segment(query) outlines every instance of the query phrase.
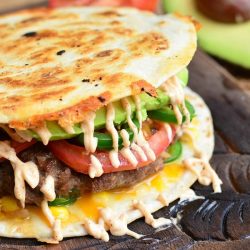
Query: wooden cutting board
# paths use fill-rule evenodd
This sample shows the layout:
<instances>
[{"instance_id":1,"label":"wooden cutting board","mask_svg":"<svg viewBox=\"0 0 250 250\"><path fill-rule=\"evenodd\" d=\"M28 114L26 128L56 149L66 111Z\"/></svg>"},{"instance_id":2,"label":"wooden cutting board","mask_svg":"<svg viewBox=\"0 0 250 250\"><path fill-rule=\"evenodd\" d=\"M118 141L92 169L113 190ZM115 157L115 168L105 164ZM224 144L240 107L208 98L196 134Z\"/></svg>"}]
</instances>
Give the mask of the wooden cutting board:
<instances>
[{"instance_id":1,"label":"wooden cutting board","mask_svg":"<svg viewBox=\"0 0 250 250\"><path fill-rule=\"evenodd\" d=\"M250 98L249 94L250 84L247 73L242 74L237 71L234 76L213 59L198 50L190 66L190 86L204 98L212 113L214 120L216 144L212 164L223 181L223 193L218 196L208 196L212 191L210 187L206 187L196 184L192 187L197 193L206 196L205 201L195 201L187 205L172 205L155 213L155 217L162 216L167 217L174 216L182 210L185 215L178 226L170 226L160 231L156 231L145 223L142 219L130 224L130 228L145 235L142 239L137 240L127 236L119 237L112 236L108 243L88 237L66 239L58 245L50 246L30 240L0 238L0 249L103 249L250 249L250 239L246 239L250 232L250 109ZM10 10L10 8L3 9L3 4L1 0L0 5L0 11ZM31 0L21 0L30 6ZM12 0L5 4L13 7L10 3L17 2ZM36 0L39 4L44 0ZM15 5L17 9L21 5ZM246 77L243 81L241 76ZM203 211L203 213L196 212Z\"/></svg>"}]
</instances>

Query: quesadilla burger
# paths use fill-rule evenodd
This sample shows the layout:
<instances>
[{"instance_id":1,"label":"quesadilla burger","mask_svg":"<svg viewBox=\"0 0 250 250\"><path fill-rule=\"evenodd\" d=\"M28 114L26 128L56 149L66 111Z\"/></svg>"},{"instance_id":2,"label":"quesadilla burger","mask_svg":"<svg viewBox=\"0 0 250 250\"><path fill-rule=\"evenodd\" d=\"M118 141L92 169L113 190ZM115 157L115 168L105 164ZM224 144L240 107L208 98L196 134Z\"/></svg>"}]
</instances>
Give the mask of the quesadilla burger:
<instances>
[{"instance_id":1,"label":"quesadilla burger","mask_svg":"<svg viewBox=\"0 0 250 250\"><path fill-rule=\"evenodd\" d=\"M170 223L169 218L155 218L151 214L178 198L183 199L195 196L190 187L196 180L205 185L212 184L215 192L220 192L221 181L209 164L214 145L214 140L212 120L209 110L201 98L187 87L188 73L186 67L192 58L196 48L196 23L190 18L175 14L160 16L130 8L74 7L57 9L33 9L0 16L0 131L0 236L19 238L33 238L50 243L57 243L65 237L89 235L105 241L109 240L108 230L113 235L129 235L137 238L141 237L140 232L131 231L127 225L140 217L145 217L145 222L155 228Z\"/></svg>"}]
</instances>

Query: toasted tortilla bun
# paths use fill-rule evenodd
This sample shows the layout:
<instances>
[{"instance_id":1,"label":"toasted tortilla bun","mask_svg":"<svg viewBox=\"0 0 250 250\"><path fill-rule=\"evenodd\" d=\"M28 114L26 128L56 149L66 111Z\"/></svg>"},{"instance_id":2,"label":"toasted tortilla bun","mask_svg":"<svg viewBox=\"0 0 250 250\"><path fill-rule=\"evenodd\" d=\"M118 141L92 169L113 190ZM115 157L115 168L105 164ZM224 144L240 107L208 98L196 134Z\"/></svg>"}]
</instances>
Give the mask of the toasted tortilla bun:
<instances>
[{"instance_id":1,"label":"toasted tortilla bun","mask_svg":"<svg viewBox=\"0 0 250 250\"><path fill-rule=\"evenodd\" d=\"M134 187L117 192L103 192L96 194L86 195L82 197L73 205L68 208L69 214L69 218L62 223L62 228L64 237L80 236L87 235L84 225L85 218L98 222L99 216L99 208L111 208L114 213L114 217L122 214L126 214L129 223L143 216L139 210L131 209L132 202L135 200L143 202L150 212L154 212L165 206L158 200L159 194L163 194L169 202L176 200L197 180L197 176L182 165L182 160L195 156L195 150L191 142L183 143L183 153L181 159L171 164L167 164L163 170L153 177L142 182ZM52 231L45 218L42 214L39 208L32 207L28 207L30 214L30 219L23 220L15 218L0 217L0 236L19 238L36 238L40 240L51 238ZM201 151L204 157L210 158L212 154L214 146L214 137L212 119L209 111L202 99L197 94L186 88L186 98L192 102L196 109L197 117L193 119L189 130L195 139L195 144Z\"/></svg>"},{"instance_id":2,"label":"toasted tortilla bun","mask_svg":"<svg viewBox=\"0 0 250 250\"><path fill-rule=\"evenodd\" d=\"M139 93L143 90L154 95L156 87L188 65L196 49L196 31L192 21L187 18L176 15L158 16L152 13L145 12L130 8L77 7L77 8L48 9L44 8L23 11L5 15L0 18L0 123L9 123L10 127L24 129L38 126L45 120L58 120L60 124L65 124L83 121L85 111L95 110L108 103L121 98Z\"/></svg>"}]
</instances>

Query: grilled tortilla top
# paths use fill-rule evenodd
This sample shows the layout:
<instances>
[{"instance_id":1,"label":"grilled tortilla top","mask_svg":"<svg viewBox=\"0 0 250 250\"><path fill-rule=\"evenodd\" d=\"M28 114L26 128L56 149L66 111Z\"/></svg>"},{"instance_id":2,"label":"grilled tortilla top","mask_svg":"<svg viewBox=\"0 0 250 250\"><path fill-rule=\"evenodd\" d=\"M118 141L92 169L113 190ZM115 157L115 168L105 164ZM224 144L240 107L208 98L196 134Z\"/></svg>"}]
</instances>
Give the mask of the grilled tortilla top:
<instances>
[{"instance_id":1,"label":"grilled tortilla top","mask_svg":"<svg viewBox=\"0 0 250 250\"><path fill-rule=\"evenodd\" d=\"M49 9L44 8L21 11L11 14L3 15L0 20L0 123L7 123L11 128L22 129L33 128L41 125L44 120L54 120L65 125L82 121L87 111L94 111L110 102L145 91L154 96L157 87L167 79L181 70L190 62L196 48L196 31L191 19L178 15L170 15L160 16L150 13L128 8L77 7L73 8Z\"/></svg>"}]
</instances>

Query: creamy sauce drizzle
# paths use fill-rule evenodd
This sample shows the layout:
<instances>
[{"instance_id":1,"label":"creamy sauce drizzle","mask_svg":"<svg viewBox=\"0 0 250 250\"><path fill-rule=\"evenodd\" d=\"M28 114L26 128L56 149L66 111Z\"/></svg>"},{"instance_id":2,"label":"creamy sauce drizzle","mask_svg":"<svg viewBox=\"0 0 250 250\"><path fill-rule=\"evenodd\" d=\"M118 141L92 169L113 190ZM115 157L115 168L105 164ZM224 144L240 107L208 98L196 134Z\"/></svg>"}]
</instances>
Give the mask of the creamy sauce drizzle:
<instances>
[{"instance_id":1,"label":"creamy sauce drizzle","mask_svg":"<svg viewBox=\"0 0 250 250\"><path fill-rule=\"evenodd\" d=\"M182 119L183 117L181 111L183 112L183 113L186 117L184 124L187 125L190 123L190 115L185 105L184 98L184 92L179 79L175 76L174 76L169 79L162 85L162 89L167 93L170 98L170 101L173 107L174 112L177 120L178 125L182 124Z\"/></svg>"},{"instance_id":2,"label":"creamy sauce drizzle","mask_svg":"<svg viewBox=\"0 0 250 250\"><path fill-rule=\"evenodd\" d=\"M123 108L126 112L126 116L129 127L130 127L134 134L135 140L136 140L138 134L138 130L136 126L132 120L131 117L132 113L131 106L128 99L127 98L123 98L121 101Z\"/></svg>"},{"instance_id":3,"label":"creamy sauce drizzle","mask_svg":"<svg viewBox=\"0 0 250 250\"><path fill-rule=\"evenodd\" d=\"M0 157L2 157L9 160L13 168L14 172L15 185L14 190L15 197L19 200L23 208L25 207L25 182L27 182L28 183L30 187L34 189L39 183L39 173L38 168L35 163L31 162L23 162L18 158L14 149L5 141L0 141Z\"/></svg>"},{"instance_id":4,"label":"creamy sauce drizzle","mask_svg":"<svg viewBox=\"0 0 250 250\"><path fill-rule=\"evenodd\" d=\"M160 193L157 198L164 206L169 206L169 202L163 193Z\"/></svg>"},{"instance_id":5,"label":"creamy sauce drizzle","mask_svg":"<svg viewBox=\"0 0 250 250\"><path fill-rule=\"evenodd\" d=\"M147 156L150 160L154 161L156 160L156 156L153 150L151 149L149 144L144 137L142 130L140 130L138 134L137 141L136 141L139 146L143 148Z\"/></svg>"},{"instance_id":6,"label":"creamy sauce drizzle","mask_svg":"<svg viewBox=\"0 0 250 250\"><path fill-rule=\"evenodd\" d=\"M194 158L190 158L183 161L184 166L189 169L194 173L197 175L199 183L206 186L212 184L214 192L221 192L221 186L222 182L221 180L208 162L207 160L203 159ZM198 165L203 167L203 168L201 172L197 170L196 166Z\"/></svg>"},{"instance_id":7,"label":"creamy sauce drizzle","mask_svg":"<svg viewBox=\"0 0 250 250\"><path fill-rule=\"evenodd\" d=\"M48 145L49 140L52 135L50 131L48 129L45 123L44 124L44 125L38 128L34 129L34 131L38 134L44 145Z\"/></svg>"},{"instance_id":8,"label":"creamy sauce drizzle","mask_svg":"<svg viewBox=\"0 0 250 250\"><path fill-rule=\"evenodd\" d=\"M33 138L31 137L33 136L27 135L29 134L25 132L27 131L16 130L16 132L23 140L24 141L30 142Z\"/></svg>"},{"instance_id":9,"label":"creamy sauce drizzle","mask_svg":"<svg viewBox=\"0 0 250 250\"><path fill-rule=\"evenodd\" d=\"M68 125L64 124L60 124L60 126L64 129L66 133L70 134L74 134L75 132L74 128L72 124L66 124Z\"/></svg>"},{"instance_id":10,"label":"creamy sauce drizzle","mask_svg":"<svg viewBox=\"0 0 250 250\"><path fill-rule=\"evenodd\" d=\"M104 172L102 166L101 162L98 159L98 158L93 155L90 156L91 162L91 164L89 168L89 175L91 178L100 177L103 173Z\"/></svg>"},{"instance_id":11,"label":"creamy sauce drizzle","mask_svg":"<svg viewBox=\"0 0 250 250\"><path fill-rule=\"evenodd\" d=\"M167 133L168 141L171 142L172 140L173 133L172 130L171 126L167 123L164 123L164 127Z\"/></svg>"},{"instance_id":12,"label":"creamy sauce drizzle","mask_svg":"<svg viewBox=\"0 0 250 250\"><path fill-rule=\"evenodd\" d=\"M109 208L104 208L106 209L101 209L100 213L104 222L110 231L112 235L119 236L125 235L126 234L131 236L137 239L138 239L143 236L141 235L136 233L127 228L127 223L128 225L127 219L125 214L123 214L120 216L119 217L115 216L113 211Z\"/></svg>"},{"instance_id":13,"label":"creamy sauce drizzle","mask_svg":"<svg viewBox=\"0 0 250 250\"><path fill-rule=\"evenodd\" d=\"M129 147L130 145L129 135L127 131L124 129L123 128L120 132L120 134L123 140L123 146L125 147Z\"/></svg>"},{"instance_id":14,"label":"creamy sauce drizzle","mask_svg":"<svg viewBox=\"0 0 250 250\"><path fill-rule=\"evenodd\" d=\"M132 165L132 166L136 167L138 163L138 162L132 151L131 151L129 147L126 147L122 148L120 152L124 158L128 159L129 161Z\"/></svg>"},{"instance_id":15,"label":"creamy sauce drizzle","mask_svg":"<svg viewBox=\"0 0 250 250\"><path fill-rule=\"evenodd\" d=\"M109 157L112 165L116 168L120 167L120 163L118 155L118 133L114 125L115 114L115 110L112 103L111 103L107 105L106 125L106 127L107 131L111 134L113 142L113 147L114 149L109 152Z\"/></svg>"},{"instance_id":16,"label":"creamy sauce drizzle","mask_svg":"<svg viewBox=\"0 0 250 250\"><path fill-rule=\"evenodd\" d=\"M2 124L0 124L0 128L2 128L10 137L11 138L16 141L19 142L23 142L25 141L15 130L10 128L6 125Z\"/></svg>"},{"instance_id":17,"label":"creamy sauce drizzle","mask_svg":"<svg viewBox=\"0 0 250 250\"><path fill-rule=\"evenodd\" d=\"M197 196L194 191L195 190L193 190L190 188L188 189L183 193L180 196L180 198L179 202L186 201L192 201L198 199L204 199L204 197L202 196Z\"/></svg>"},{"instance_id":18,"label":"creamy sauce drizzle","mask_svg":"<svg viewBox=\"0 0 250 250\"><path fill-rule=\"evenodd\" d=\"M139 121L140 127L138 133L138 130L136 126L133 122L131 118L131 106L127 98L123 98L122 101L122 105L125 110L127 114L127 118L128 124L131 129L134 133L135 143L144 150L146 155L149 159L154 161L156 158L156 157L153 150L150 147L148 143L145 139L143 135L143 133L141 129L142 124L141 107L140 101L139 97L134 97L135 102L136 106L137 114L137 118ZM145 159L144 155L142 158ZM141 154L142 154L141 150L140 153ZM138 146L137 149L138 151Z\"/></svg>"},{"instance_id":19,"label":"creamy sauce drizzle","mask_svg":"<svg viewBox=\"0 0 250 250\"><path fill-rule=\"evenodd\" d=\"M134 167L137 166L138 162L136 158L130 148L130 143L129 136L128 132L124 129L122 129L120 133L121 136L123 140L123 144L125 146L120 150L122 151L120 151L124 158L128 159L128 160Z\"/></svg>"},{"instance_id":20,"label":"creamy sauce drizzle","mask_svg":"<svg viewBox=\"0 0 250 250\"><path fill-rule=\"evenodd\" d=\"M59 219L55 219L48 205L48 201L53 201L56 197L55 191L54 178L50 175L48 175L45 180L40 190L44 195L44 199L41 204L41 208L44 215L45 215L49 222L52 228L53 238L56 242L60 241L64 238L63 237L61 226L61 222Z\"/></svg>"},{"instance_id":21,"label":"creamy sauce drizzle","mask_svg":"<svg viewBox=\"0 0 250 250\"><path fill-rule=\"evenodd\" d=\"M89 235L91 235L97 239L100 239L106 242L110 241L109 240L109 236L104 227L101 223L97 224L92 221L88 219L85 219L84 224L85 229Z\"/></svg>"},{"instance_id":22,"label":"creamy sauce drizzle","mask_svg":"<svg viewBox=\"0 0 250 250\"><path fill-rule=\"evenodd\" d=\"M131 148L138 153L140 157L143 161L147 161L147 157L145 153L140 146L139 146L135 143L134 142L131 144Z\"/></svg>"},{"instance_id":23,"label":"creamy sauce drizzle","mask_svg":"<svg viewBox=\"0 0 250 250\"><path fill-rule=\"evenodd\" d=\"M139 96L133 96L134 102L135 100L136 110L136 115L139 122L139 132L137 137L137 141L138 145L142 147L145 151L147 156L149 159L154 161L156 158L154 151L151 149L148 143L145 139L142 130L142 120L141 105L141 101Z\"/></svg>"},{"instance_id":24,"label":"creamy sauce drizzle","mask_svg":"<svg viewBox=\"0 0 250 250\"><path fill-rule=\"evenodd\" d=\"M88 119L81 124L81 127L84 133L84 145L87 152L89 152L94 153L96 150L98 142L98 140L94 135L95 124L94 123L96 115L94 112L90 112L88 115Z\"/></svg>"},{"instance_id":25,"label":"creamy sauce drizzle","mask_svg":"<svg viewBox=\"0 0 250 250\"><path fill-rule=\"evenodd\" d=\"M169 225L171 224L171 220L161 217L162 218L155 219L146 207L141 201L134 201L133 203L133 207L139 210L144 217L145 217L145 222L150 225L154 228L156 228L165 225Z\"/></svg>"}]
</instances>

